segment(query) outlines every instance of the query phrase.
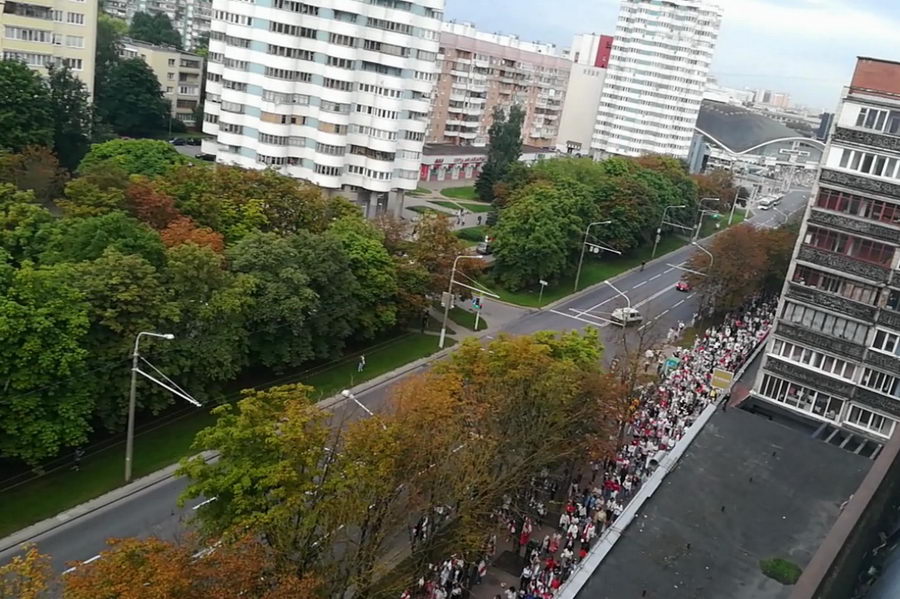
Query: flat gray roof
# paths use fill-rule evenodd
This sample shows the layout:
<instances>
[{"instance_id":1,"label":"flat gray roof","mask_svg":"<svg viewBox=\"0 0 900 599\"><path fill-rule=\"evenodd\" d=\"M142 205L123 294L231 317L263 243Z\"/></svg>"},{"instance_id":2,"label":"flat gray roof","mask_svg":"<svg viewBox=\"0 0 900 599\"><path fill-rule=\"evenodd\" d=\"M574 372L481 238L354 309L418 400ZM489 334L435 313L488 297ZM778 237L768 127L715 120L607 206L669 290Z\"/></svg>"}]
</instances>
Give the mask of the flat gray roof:
<instances>
[{"instance_id":1,"label":"flat gray roof","mask_svg":"<svg viewBox=\"0 0 900 599\"><path fill-rule=\"evenodd\" d=\"M743 107L710 100L702 100L695 128L716 139L730 151L739 153L759 145L780 139L803 136L796 131L777 121Z\"/></svg>"},{"instance_id":2,"label":"flat gray roof","mask_svg":"<svg viewBox=\"0 0 900 599\"><path fill-rule=\"evenodd\" d=\"M811 437L806 429L733 408L724 414L720 409L708 423L653 497L649 499L604 561L577 595L577 599L786 599L792 590L761 574L758 561L779 556L805 567L837 518L841 504L856 490L873 462L868 459Z\"/></svg>"}]
</instances>

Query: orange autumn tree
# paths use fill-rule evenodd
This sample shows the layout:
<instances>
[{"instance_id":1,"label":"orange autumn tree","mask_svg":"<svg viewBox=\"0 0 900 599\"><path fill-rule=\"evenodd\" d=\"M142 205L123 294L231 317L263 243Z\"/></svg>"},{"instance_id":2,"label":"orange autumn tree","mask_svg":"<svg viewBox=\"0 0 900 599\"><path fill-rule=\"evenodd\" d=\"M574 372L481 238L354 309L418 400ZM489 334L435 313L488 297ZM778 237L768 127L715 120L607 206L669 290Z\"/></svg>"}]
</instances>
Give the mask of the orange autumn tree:
<instances>
[{"instance_id":1,"label":"orange autumn tree","mask_svg":"<svg viewBox=\"0 0 900 599\"><path fill-rule=\"evenodd\" d=\"M256 599L311 599L316 597L316 583L309 579L301 579L292 573L275 569L270 550L252 537L246 537L232 544L214 545L208 548L194 542L171 543L154 538L109 540L110 548L101 553L101 558L90 563L74 563L75 570L65 576L63 599L96 599L103 598L128 599L202 599L225 597L246 597Z\"/></svg>"},{"instance_id":2,"label":"orange autumn tree","mask_svg":"<svg viewBox=\"0 0 900 599\"><path fill-rule=\"evenodd\" d=\"M147 178L135 176L125 190L126 204L135 217L157 230L165 229L172 221L182 216L180 212L176 207L174 198L166 193L161 191Z\"/></svg>"},{"instance_id":3,"label":"orange autumn tree","mask_svg":"<svg viewBox=\"0 0 900 599\"><path fill-rule=\"evenodd\" d=\"M181 216L172 221L159 233L164 244L168 247L189 243L208 247L217 253L222 253L224 249L224 239L221 234L208 227L198 227L190 217Z\"/></svg>"},{"instance_id":4,"label":"orange autumn tree","mask_svg":"<svg viewBox=\"0 0 900 599\"><path fill-rule=\"evenodd\" d=\"M8 563L0 566L0 599L38 599L46 597L50 588L51 574L51 569L49 557L39 553L35 546L25 546L23 555L17 555Z\"/></svg>"}]
</instances>

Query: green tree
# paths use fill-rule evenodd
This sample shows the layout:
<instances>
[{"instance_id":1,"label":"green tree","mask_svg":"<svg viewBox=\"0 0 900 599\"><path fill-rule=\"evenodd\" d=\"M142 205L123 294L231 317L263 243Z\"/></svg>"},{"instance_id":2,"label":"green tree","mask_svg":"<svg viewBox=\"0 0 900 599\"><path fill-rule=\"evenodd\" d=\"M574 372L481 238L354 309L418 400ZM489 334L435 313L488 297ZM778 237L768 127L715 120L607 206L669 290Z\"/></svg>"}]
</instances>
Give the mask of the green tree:
<instances>
[{"instance_id":1,"label":"green tree","mask_svg":"<svg viewBox=\"0 0 900 599\"><path fill-rule=\"evenodd\" d=\"M121 61L112 67L105 85L109 88L97 97L97 108L102 119L108 123L117 134L138 137L145 137L164 130L169 114L169 103L164 99L160 85L154 73L144 61L138 58L134 58Z\"/></svg>"},{"instance_id":2,"label":"green tree","mask_svg":"<svg viewBox=\"0 0 900 599\"><path fill-rule=\"evenodd\" d=\"M133 16L129 30L130 37L157 45L173 46L181 50L181 40L180 36L173 26L171 21L167 15L161 12L152 14L137 11Z\"/></svg>"},{"instance_id":3,"label":"green tree","mask_svg":"<svg viewBox=\"0 0 900 599\"><path fill-rule=\"evenodd\" d=\"M78 173L84 175L93 169L104 170L113 166L129 175L136 174L150 176L157 176L165 174L174 167L188 163L187 159L170 144L162 140L140 139L119 139L93 145L78 167ZM198 169L200 175L208 174L205 169Z\"/></svg>"},{"instance_id":4,"label":"green tree","mask_svg":"<svg viewBox=\"0 0 900 599\"><path fill-rule=\"evenodd\" d=\"M51 108L48 88L41 76L22 62L13 60L1 60L0 65L0 150L17 152L30 145L51 145L53 140L53 116Z\"/></svg>"},{"instance_id":5,"label":"green tree","mask_svg":"<svg viewBox=\"0 0 900 599\"><path fill-rule=\"evenodd\" d=\"M396 298L398 291L396 267L394 261L383 245L381 232L369 222L357 217L345 217L334 222L328 233L339 240L349 260L349 267L358 284L356 288L357 310L356 322L354 328L359 335L369 338L397 324L397 309Z\"/></svg>"},{"instance_id":6,"label":"green tree","mask_svg":"<svg viewBox=\"0 0 900 599\"><path fill-rule=\"evenodd\" d=\"M64 199L57 202L66 217L84 217L97 216L113 212L124 210L125 206L124 184L127 184L127 176L123 181L114 177L108 177L85 175L77 178L68 183L65 188ZM102 167L95 171L106 171ZM116 170L114 166L110 164L111 170Z\"/></svg>"},{"instance_id":7,"label":"green tree","mask_svg":"<svg viewBox=\"0 0 900 599\"><path fill-rule=\"evenodd\" d=\"M232 271L250 276L254 279L253 295L254 305L250 326L253 331L249 340L252 360L268 367L281 368L298 365L315 357L315 342L308 323L317 308L318 299L316 293L310 286L310 277L303 267L301 259L290 240L271 233L252 233L227 250L226 255Z\"/></svg>"},{"instance_id":8,"label":"green tree","mask_svg":"<svg viewBox=\"0 0 900 599\"><path fill-rule=\"evenodd\" d=\"M71 276L64 273L68 266L38 269L27 264L17 271L7 286L0 279L0 378L5 382L0 396L0 455L20 459L32 464L57 454L61 448L85 442L94 401L87 388L79 383L84 374L87 354L83 344L88 328L88 307L82 295L66 282Z\"/></svg>"},{"instance_id":9,"label":"green tree","mask_svg":"<svg viewBox=\"0 0 900 599\"><path fill-rule=\"evenodd\" d=\"M489 142L487 159L475 186L481 201L491 202L495 199L494 192L494 186L502 181L513 164L518 161L521 154L521 129L524 119L525 113L521 106L515 104L509 108L508 116L500 106L495 107L492 116L493 121L489 131Z\"/></svg>"},{"instance_id":10,"label":"green tree","mask_svg":"<svg viewBox=\"0 0 900 599\"><path fill-rule=\"evenodd\" d=\"M95 414L110 431L120 430L127 410L128 390L127 363L138 331L158 330L163 323L178 321L177 307L170 300L170 291L165 288L157 268L139 255L125 254L109 246L98 259L73 265L75 276L71 284L78 289L88 302L90 325L85 344L97 369L84 384L94 395L96 403ZM138 401L141 407L157 412L172 403L171 395L150 383L141 380ZM142 354L158 363L157 356L164 355L171 347L163 347L151 340L142 345Z\"/></svg>"},{"instance_id":11,"label":"green tree","mask_svg":"<svg viewBox=\"0 0 900 599\"><path fill-rule=\"evenodd\" d=\"M53 115L54 129L53 148L61 164L70 171L75 169L89 148L93 115L86 86L65 66L59 67L52 64L48 69L49 76L48 81L50 93L50 107Z\"/></svg>"},{"instance_id":12,"label":"green tree","mask_svg":"<svg viewBox=\"0 0 900 599\"><path fill-rule=\"evenodd\" d=\"M187 243L166 249L166 266L162 273L162 283L170 293L177 315L166 329L175 335L175 339L167 344L165 356L160 362L166 373L198 398L208 397L224 383L232 380L249 364L248 325L253 307L252 298L254 283L251 276L233 273L225 268L224 258L209 248Z\"/></svg>"},{"instance_id":13,"label":"green tree","mask_svg":"<svg viewBox=\"0 0 900 599\"><path fill-rule=\"evenodd\" d=\"M124 254L132 254L140 256L157 266L161 266L164 261L164 246L158 234L147 226L121 212L113 212L99 216L60 220L45 231L45 245L40 257L41 263L83 262L97 259L110 247Z\"/></svg>"},{"instance_id":14,"label":"green tree","mask_svg":"<svg viewBox=\"0 0 900 599\"><path fill-rule=\"evenodd\" d=\"M48 210L38 205L32 191L19 191L9 184L0 184L0 247L6 252L5 259L12 264L20 264L26 260L34 260L42 249L42 230L55 221Z\"/></svg>"}]
</instances>

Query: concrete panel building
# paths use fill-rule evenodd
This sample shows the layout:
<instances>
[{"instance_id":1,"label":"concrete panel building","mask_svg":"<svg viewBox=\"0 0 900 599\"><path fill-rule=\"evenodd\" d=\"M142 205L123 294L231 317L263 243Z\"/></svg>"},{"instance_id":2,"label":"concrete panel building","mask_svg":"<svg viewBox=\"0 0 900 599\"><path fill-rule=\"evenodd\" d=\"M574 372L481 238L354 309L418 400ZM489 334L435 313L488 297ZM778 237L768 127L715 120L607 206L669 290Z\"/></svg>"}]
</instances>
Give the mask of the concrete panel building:
<instances>
[{"instance_id":1,"label":"concrete panel building","mask_svg":"<svg viewBox=\"0 0 900 599\"><path fill-rule=\"evenodd\" d=\"M203 131L213 137L203 142L203 152L215 155L217 162L251 168L275 168L287 175L308 181L358 203L369 216L400 209L404 191L416 189L432 91L437 77L436 55L444 0L306 0L260 0L254 4L238 0L215 0L210 43Z\"/></svg>"},{"instance_id":2,"label":"concrete panel building","mask_svg":"<svg viewBox=\"0 0 900 599\"><path fill-rule=\"evenodd\" d=\"M486 145L494 106L508 107L517 103L526 110L522 131L523 143L544 147L553 147L556 141L571 63L555 45L523 41L514 36L485 33L466 23L443 23L440 38L439 75L432 103L427 140L434 143L454 143L462 145Z\"/></svg>"},{"instance_id":3,"label":"concrete panel building","mask_svg":"<svg viewBox=\"0 0 900 599\"><path fill-rule=\"evenodd\" d=\"M576 155L589 154L593 132L613 43L612 36L590 34L579 34L575 38L568 54L573 62L565 95L556 147L559 152Z\"/></svg>"},{"instance_id":4,"label":"concrete panel building","mask_svg":"<svg viewBox=\"0 0 900 599\"><path fill-rule=\"evenodd\" d=\"M722 13L720 7L706 0L621 0L618 22L592 142L592 151L598 159L610 155L636 156L649 153L666 154L681 158L688 158L694 127L706 84L718 36Z\"/></svg>"},{"instance_id":5,"label":"concrete panel building","mask_svg":"<svg viewBox=\"0 0 900 599\"><path fill-rule=\"evenodd\" d=\"M212 0L107 0L104 4L104 11L112 16L125 20L130 23L135 13L140 12L155 14L166 14L181 37L182 47L188 50L193 50L209 34L212 15Z\"/></svg>"},{"instance_id":6,"label":"concrete panel building","mask_svg":"<svg viewBox=\"0 0 900 599\"><path fill-rule=\"evenodd\" d=\"M779 306L778 317L753 394L754 401L831 430L883 442L893 434L900 416L900 237L900 63L860 57L849 87L844 89L817 181L813 188Z\"/></svg>"},{"instance_id":7,"label":"concrete panel building","mask_svg":"<svg viewBox=\"0 0 900 599\"><path fill-rule=\"evenodd\" d=\"M0 0L0 19L3 29L0 39L0 51L4 60L18 60L46 75L46 67L51 64L65 64L71 69L74 75L84 82L89 92L93 93L98 2L94 0L49 0L38 3L7 0Z\"/></svg>"},{"instance_id":8,"label":"concrete panel building","mask_svg":"<svg viewBox=\"0 0 900 599\"><path fill-rule=\"evenodd\" d=\"M203 60L201 56L166 46L159 46L127 38L122 41L121 55L125 58L140 58L148 64L157 77L165 97L170 103L172 117L182 120L188 126L195 126L195 111L200 102L203 67Z\"/></svg>"}]
</instances>

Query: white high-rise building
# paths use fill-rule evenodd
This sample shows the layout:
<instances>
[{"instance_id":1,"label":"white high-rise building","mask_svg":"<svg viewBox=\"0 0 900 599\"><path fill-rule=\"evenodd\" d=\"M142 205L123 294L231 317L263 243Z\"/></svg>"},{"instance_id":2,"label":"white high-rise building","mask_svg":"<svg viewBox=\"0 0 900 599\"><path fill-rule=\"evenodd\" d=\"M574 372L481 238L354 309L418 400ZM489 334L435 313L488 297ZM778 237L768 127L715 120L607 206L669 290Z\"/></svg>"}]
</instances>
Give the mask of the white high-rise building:
<instances>
[{"instance_id":1,"label":"white high-rise building","mask_svg":"<svg viewBox=\"0 0 900 599\"><path fill-rule=\"evenodd\" d=\"M438 70L436 60L444 0L267 0L251 4L242 0L214 0L208 60L204 131L215 138L203 142L203 151L216 156L217 162L252 168L274 167L286 175L302 179L360 203L370 217L384 212L417 184L431 96Z\"/></svg>"},{"instance_id":2,"label":"white high-rise building","mask_svg":"<svg viewBox=\"0 0 900 599\"><path fill-rule=\"evenodd\" d=\"M621 0L619 17L591 146L595 157L614 155L636 156L651 153L665 154L683 158L688 156L698 112L706 85L720 27L722 12L720 7L706 0Z\"/></svg>"}]
</instances>

